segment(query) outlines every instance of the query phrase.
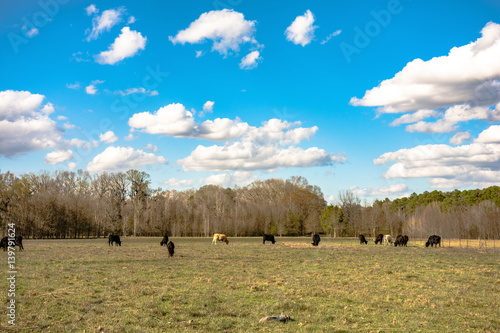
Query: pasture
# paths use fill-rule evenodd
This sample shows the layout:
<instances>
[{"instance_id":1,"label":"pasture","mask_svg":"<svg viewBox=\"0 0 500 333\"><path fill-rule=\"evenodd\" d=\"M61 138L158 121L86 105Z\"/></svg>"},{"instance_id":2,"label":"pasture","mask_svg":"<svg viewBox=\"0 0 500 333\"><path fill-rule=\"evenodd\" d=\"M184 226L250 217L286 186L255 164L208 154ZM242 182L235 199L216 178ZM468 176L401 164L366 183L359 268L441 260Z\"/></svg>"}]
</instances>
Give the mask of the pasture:
<instances>
[{"instance_id":1,"label":"pasture","mask_svg":"<svg viewBox=\"0 0 500 333\"><path fill-rule=\"evenodd\" d=\"M234 331L293 332L301 331L336 332L496 332L500 331L500 248L491 249L448 247L424 248L424 240L410 241L407 248L376 245L369 239L367 245L360 245L358 239L331 239L323 236L318 247L312 247L310 237L276 238L276 244L262 244L262 238L229 238L229 244L211 245L212 238L170 238L175 244L175 257L168 258L166 247L160 247L161 238L122 238L122 246L108 246L108 239L50 240L24 240L25 251L16 253L17 274L16 289L16 329L20 331L69 332L168 332L191 331L214 332ZM259 318L276 315L288 314L294 320L286 323L274 322L259 323ZM2 252L3 275L7 272L7 255ZM1 327L9 329L6 316L2 315ZM4 313L8 301L7 293L3 292ZM7 281L3 277L0 288L8 290Z\"/></svg>"}]
</instances>

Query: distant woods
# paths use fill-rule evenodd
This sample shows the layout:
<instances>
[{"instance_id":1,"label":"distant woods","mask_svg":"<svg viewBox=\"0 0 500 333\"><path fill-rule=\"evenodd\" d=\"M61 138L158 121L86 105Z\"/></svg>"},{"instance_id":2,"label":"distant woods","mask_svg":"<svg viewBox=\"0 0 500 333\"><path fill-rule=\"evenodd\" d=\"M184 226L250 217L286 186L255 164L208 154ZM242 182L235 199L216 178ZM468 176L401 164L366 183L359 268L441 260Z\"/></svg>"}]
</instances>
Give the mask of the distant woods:
<instances>
[{"instance_id":1,"label":"distant woods","mask_svg":"<svg viewBox=\"0 0 500 333\"><path fill-rule=\"evenodd\" d=\"M132 236L162 236L168 232L170 236L210 236L214 233L224 233L229 236L256 236L264 233L285 236L324 233L337 237L364 234L372 237L379 233L406 234L412 237L424 238L432 234L438 234L446 238L500 238L500 187L494 186L481 190L443 192L435 191L394 200L375 201L371 206L361 204L361 200L349 191L340 192L337 205L327 205L320 188L309 184L304 177L293 177L287 180L275 179L256 181L245 187L225 188L213 185L183 191L152 189L148 173L135 170L124 172L92 175L82 171L75 172L61 171L51 174L47 172L17 176L9 172L0 173L0 225L5 235L7 223L16 223L16 234L32 238L68 238L101 237L113 234Z\"/></svg>"}]
</instances>

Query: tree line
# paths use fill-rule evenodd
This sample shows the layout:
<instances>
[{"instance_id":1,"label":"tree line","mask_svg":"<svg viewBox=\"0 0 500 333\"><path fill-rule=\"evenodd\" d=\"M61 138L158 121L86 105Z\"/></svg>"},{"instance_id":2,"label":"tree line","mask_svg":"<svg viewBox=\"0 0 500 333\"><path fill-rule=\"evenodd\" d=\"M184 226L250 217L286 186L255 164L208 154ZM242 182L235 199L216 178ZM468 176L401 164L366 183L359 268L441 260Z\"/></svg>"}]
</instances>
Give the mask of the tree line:
<instances>
[{"instance_id":1,"label":"tree line","mask_svg":"<svg viewBox=\"0 0 500 333\"><path fill-rule=\"evenodd\" d=\"M333 236L356 236L362 233L374 237L380 233L387 233L392 235L405 234L415 238L426 238L430 235L437 234L445 238L466 239L500 239L500 187L492 186L483 189L465 190L454 190L449 192L435 191L418 194L414 193L409 196L392 200L377 200L371 205L362 205L360 199L348 191L341 192L339 198L340 204L327 206L322 212L321 223L325 231Z\"/></svg>"},{"instance_id":2,"label":"tree line","mask_svg":"<svg viewBox=\"0 0 500 333\"><path fill-rule=\"evenodd\" d=\"M327 233L334 237L355 236L362 234L374 236L379 233L407 234L411 237L424 238L431 234L438 234L450 238L500 238L500 187L494 186L480 190L447 192L433 191L394 200L375 201L372 205L362 204L360 199L350 191L340 192L336 205L327 205L319 186L310 185L304 177L292 177L286 180L278 179L258 180L244 187L225 188L213 185L183 191L152 189L150 176L146 172L135 170L124 172L92 174L80 170L76 172L66 171L30 173L17 176L10 172L0 173L0 224L4 234L8 223L15 223L17 234L31 238L67 238L102 237L111 234L130 236L163 236L166 232L170 236L210 236L214 233L224 233L230 236L256 236L264 233L285 236Z\"/></svg>"}]
</instances>

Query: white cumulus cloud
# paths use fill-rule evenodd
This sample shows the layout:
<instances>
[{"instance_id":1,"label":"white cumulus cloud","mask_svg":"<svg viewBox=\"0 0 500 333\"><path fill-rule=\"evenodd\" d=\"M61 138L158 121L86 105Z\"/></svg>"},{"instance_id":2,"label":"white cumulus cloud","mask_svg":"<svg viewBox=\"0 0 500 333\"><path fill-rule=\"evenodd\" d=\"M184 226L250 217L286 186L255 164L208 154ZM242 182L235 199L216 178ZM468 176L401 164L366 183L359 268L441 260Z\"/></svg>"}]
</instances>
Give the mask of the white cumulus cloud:
<instances>
[{"instance_id":1,"label":"white cumulus cloud","mask_svg":"<svg viewBox=\"0 0 500 333\"><path fill-rule=\"evenodd\" d=\"M147 153L142 150L136 150L131 147L108 147L103 152L96 156L94 158L87 166L87 170L91 172L116 171L124 171L130 169L138 169L145 166L157 164L166 164L167 160L161 156L157 156L152 153Z\"/></svg>"},{"instance_id":2,"label":"white cumulus cloud","mask_svg":"<svg viewBox=\"0 0 500 333\"><path fill-rule=\"evenodd\" d=\"M458 105L448 108L444 113L442 117L435 122L418 121L417 123L407 126L406 129L409 132L440 133L455 132L459 127L456 125L460 122L466 122L472 120L486 120L494 122L500 121L500 110L496 109L492 109L485 107L472 107L466 103L461 105Z\"/></svg>"},{"instance_id":3,"label":"white cumulus cloud","mask_svg":"<svg viewBox=\"0 0 500 333\"><path fill-rule=\"evenodd\" d=\"M89 6L85 8L85 10L88 16L90 16L90 15L98 13L100 11L96 8L95 4L93 4L89 5Z\"/></svg>"},{"instance_id":4,"label":"white cumulus cloud","mask_svg":"<svg viewBox=\"0 0 500 333\"><path fill-rule=\"evenodd\" d=\"M493 125L491 126L480 133L477 139L474 140L474 142L483 143L493 143L500 144L500 125Z\"/></svg>"},{"instance_id":5,"label":"white cumulus cloud","mask_svg":"<svg viewBox=\"0 0 500 333\"><path fill-rule=\"evenodd\" d=\"M203 106L203 111L206 113L212 113L213 111L214 101L206 101Z\"/></svg>"},{"instance_id":6,"label":"white cumulus cloud","mask_svg":"<svg viewBox=\"0 0 500 333\"><path fill-rule=\"evenodd\" d=\"M200 145L187 157L178 162L185 171L215 171L219 172L236 171L270 170L282 167L302 167L331 165L345 161L345 154L332 154L316 147L305 149L295 146L303 141L311 138L318 129L317 125L309 128L300 127L301 122L290 122L274 119L265 122L259 127L252 126L238 119L219 118L198 123L194 119L193 114L182 105L177 103L168 105L153 113L145 112L135 114L130 118L128 123L132 131L137 130L151 134L157 134L169 136L204 139L214 141L227 141L222 145L204 146Z\"/></svg>"},{"instance_id":7,"label":"white cumulus cloud","mask_svg":"<svg viewBox=\"0 0 500 333\"><path fill-rule=\"evenodd\" d=\"M228 143L223 146L219 146L215 145L207 147L199 145L189 156L178 161L185 171L207 171L220 172L236 170L244 171L265 170L272 170L285 167L302 167L325 166L343 162L346 158L342 155L334 155L316 147L306 149L292 146L284 148L274 143L268 143L263 145L259 145L251 142L239 142Z\"/></svg>"},{"instance_id":8,"label":"white cumulus cloud","mask_svg":"<svg viewBox=\"0 0 500 333\"><path fill-rule=\"evenodd\" d=\"M331 165L345 161L345 156L341 154L332 154L316 147L305 149L295 146L302 141L311 138L317 130L316 126L309 128L298 127L300 122L291 123L277 119L271 119L259 127L251 127L242 135L238 141L227 142L223 145L203 146L199 145L188 157L178 161L185 171L221 171L225 172L237 170L241 171L270 170L285 167L303 167Z\"/></svg>"},{"instance_id":9,"label":"white cumulus cloud","mask_svg":"<svg viewBox=\"0 0 500 333\"><path fill-rule=\"evenodd\" d=\"M121 29L121 33L109 47L108 51L104 51L95 57L97 63L102 64L108 64L112 65L127 58L132 57L140 51L138 50L144 50L146 44L147 38L142 36L141 32L133 31L129 27L125 27Z\"/></svg>"},{"instance_id":10,"label":"white cumulus cloud","mask_svg":"<svg viewBox=\"0 0 500 333\"><path fill-rule=\"evenodd\" d=\"M469 132L463 131L464 132L459 132L454 135L449 141L451 144L458 145L462 144L463 142L471 140L471 135Z\"/></svg>"},{"instance_id":11,"label":"white cumulus cloud","mask_svg":"<svg viewBox=\"0 0 500 333\"><path fill-rule=\"evenodd\" d=\"M122 17L125 11L125 7L121 7L116 9L111 9L103 11L101 15L94 16L92 23L92 30L88 32L87 41L93 40L97 39L102 32L111 30L111 28L122 21ZM97 8L93 5L86 8L87 16L98 12Z\"/></svg>"},{"instance_id":12,"label":"white cumulus cloud","mask_svg":"<svg viewBox=\"0 0 500 333\"><path fill-rule=\"evenodd\" d=\"M118 139L118 138L113 131L106 131L108 132L99 135L100 142L101 141L107 143L112 143L117 141Z\"/></svg>"},{"instance_id":13,"label":"white cumulus cloud","mask_svg":"<svg viewBox=\"0 0 500 333\"><path fill-rule=\"evenodd\" d=\"M138 87L140 88L128 88L124 91L122 90L114 91L113 94L118 94L124 96L130 95L133 94L141 94L149 96L155 96L159 95L158 91L156 90L148 90L143 87Z\"/></svg>"},{"instance_id":14,"label":"white cumulus cloud","mask_svg":"<svg viewBox=\"0 0 500 333\"><path fill-rule=\"evenodd\" d=\"M175 44L179 43L182 44L188 43L193 44L201 43L210 39L213 43L213 50L225 55L230 51L238 52L242 44L247 43L258 44L254 37L255 29L255 21L249 21L245 19L243 14L230 9L222 9L201 14L200 17L191 23L188 28L179 31L175 37L169 36L170 41Z\"/></svg>"},{"instance_id":15,"label":"white cumulus cloud","mask_svg":"<svg viewBox=\"0 0 500 333\"><path fill-rule=\"evenodd\" d=\"M354 186L350 188L353 194L364 197L376 197L380 198L391 197L395 197L393 196L399 197L404 196L408 191L407 185L402 183L395 184L385 187L363 188L359 188L358 186Z\"/></svg>"},{"instance_id":16,"label":"white cumulus cloud","mask_svg":"<svg viewBox=\"0 0 500 333\"><path fill-rule=\"evenodd\" d=\"M97 89L95 85L92 84L88 86L85 89L86 93L90 95L95 95L97 93Z\"/></svg>"},{"instance_id":17,"label":"white cumulus cloud","mask_svg":"<svg viewBox=\"0 0 500 333\"><path fill-rule=\"evenodd\" d=\"M98 80L93 80L90 85L86 86L85 89L86 93L90 95L94 95L97 94L98 90L97 89L97 85L100 84L104 83L106 81Z\"/></svg>"},{"instance_id":18,"label":"white cumulus cloud","mask_svg":"<svg viewBox=\"0 0 500 333\"><path fill-rule=\"evenodd\" d=\"M173 188L182 188L191 187L195 182L195 180L180 180L176 178L171 178L163 182L163 184Z\"/></svg>"},{"instance_id":19,"label":"white cumulus cloud","mask_svg":"<svg viewBox=\"0 0 500 333\"><path fill-rule=\"evenodd\" d=\"M290 26L286 29L285 33L287 40L297 45L305 46L310 43L314 37L314 30L318 27L313 25L315 20L313 14L309 9L301 16L297 16Z\"/></svg>"},{"instance_id":20,"label":"white cumulus cloud","mask_svg":"<svg viewBox=\"0 0 500 333\"><path fill-rule=\"evenodd\" d=\"M498 183L500 172L500 144L494 143L475 142L469 145L451 146L443 144L427 145L422 145L407 149L401 149L397 151L385 153L373 161L376 165L391 164L384 176L389 179L400 178L429 178L429 182L435 187L446 188L456 187L476 186L480 187L493 185ZM496 140L480 135L480 141L494 141Z\"/></svg>"},{"instance_id":21,"label":"white cumulus cloud","mask_svg":"<svg viewBox=\"0 0 500 333\"><path fill-rule=\"evenodd\" d=\"M70 150L57 150L47 154L45 157L45 163L48 164L56 164L64 162L72 159L73 157L73 152Z\"/></svg>"},{"instance_id":22,"label":"white cumulus cloud","mask_svg":"<svg viewBox=\"0 0 500 333\"><path fill-rule=\"evenodd\" d=\"M257 67L258 63L259 60L263 58L260 57L260 52L256 50L257 51L253 51L248 54L241 60L240 64L240 68L248 70Z\"/></svg>"},{"instance_id":23,"label":"white cumulus cloud","mask_svg":"<svg viewBox=\"0 0 500 333\"><path fill-rule=\"evenodd\" d=\"M367 91L363 97L359 99L355 97L351 98L351 104L357 106L374 106L379 107L379 112L386 113L397 113L427 109L434 109L462 104L468 104L472 106L489 106L500 102L500 45L500 25L490 21L481 31L482 36L475 41L463 46L452 48L448 54L425 61L421 59L416 59L410 62L392 78L381 82L379 86Z\"/></svg>"},{"instance_id":24,"label":"white cumulus cloud","mask_svg":"<svg viewBox=\"0 0 500 333\"><path fill-rule=\"evenodd\" d=\"M402 124L406 124L418 122L424 119L431 117L436 117L440 114L436 111L431 109L423 109L412 113L408 113L403 115L396 119L391 123L391 126L398 126Z\"/></svg>"},{"instance_id":25,"label":"white cumulus cloud","mask_svg":"<svg viewBox=\"0 0 500 333\"><path fill-rule=\"evenodd\" d=\"M205 178L204 183L208 185L217 185L226 188L231 188L237 185L243 187L248 185L257 180L257 176L253 172L243 171L235 171L237 172L229 173L217 174L209 176L210 177Z\"/></svg>"},{"instance_id":26,"label":"white cumulus cloud","mask_svg":"<svg viewBox=\"0 0 500 333\"><path fill-rule=\"evenodd\" d=\"M233 120L225 118L218 118L214 120L208 120L202 123L197 123L194 119L192 112L188 111L182 104L176 103L162 107L154 113L144 112L135 114L129 119L128 124L132 129L151 134L159 134L169 136L205 139L219 141L233 139L241 135L248 130L249 125L240 121L239 119Z\"/></svg>"},{"instance_id":27,"label":"white cumulus cloud","mask_svg":"<svg viewBox=\"0 0 500 333\"><path fill-rule=\"evenodd\" d=\"M150 143L149 143L145 146L143 146L143 150L153 152L151 153L155 153L159 151L158 147L157 146Z\"/></svg>"},{"instance_id":28,"label":"white cumulus cloud","mask_svg":"<svg viewBox=\"0 0 500 333\"><path fill-rule=\"evenodd\" d=\"M54 110L53 104L49 103L42 106L42 103L45 97L39 94L33 94L28 91L21 91L8 90L4 91L0 91L0 154L9 157L49 148L55 148L61 143L61 139L63 132L49 116Z\"/></svg>"}]
</instances>

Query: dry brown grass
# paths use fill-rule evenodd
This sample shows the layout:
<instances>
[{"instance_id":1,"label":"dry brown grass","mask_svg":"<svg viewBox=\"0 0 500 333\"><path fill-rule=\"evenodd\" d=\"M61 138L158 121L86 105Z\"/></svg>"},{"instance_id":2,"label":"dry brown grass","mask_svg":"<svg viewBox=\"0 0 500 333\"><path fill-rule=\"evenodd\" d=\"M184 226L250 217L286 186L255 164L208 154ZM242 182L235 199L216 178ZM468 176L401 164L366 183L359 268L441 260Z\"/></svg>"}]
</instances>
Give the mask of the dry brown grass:
<instances>
[{"instance_id":1,"label":"dry brown grass","mask_svg":"<svg viewBox=\"0 0 500 333\"><path fill-rule=\"evenodd\" d=\"M230 238L230 244L211 245L212 238L173 238L177 251L173 258L168 258L166 249L159 246L159 238L125 238L121 247L109 247L106 240L26 240L24 253L18 253L18 309L17 328L21 331L66 332L160 332L198 331L207 332L236 331L296 331L429 332L496 332L500 326L500 250L452 247L426 248L417 241L411 241L407 248L369 244L361 246L357 239L333 239L323 236L319 247L312 247L310 237L277 238L277 243L262 245L262 238ZM283 312L294 320L287 323L259 323L259 318L278 315ZM8 328L5 318L1 323L1 328ZM4 279L0 288L7 288Z\"/></svg>"}]
</instances>

